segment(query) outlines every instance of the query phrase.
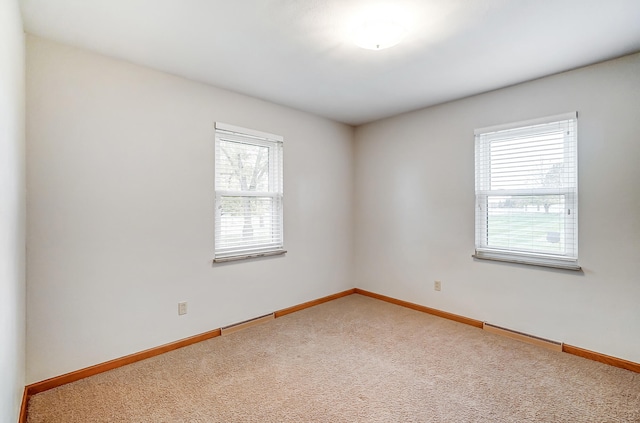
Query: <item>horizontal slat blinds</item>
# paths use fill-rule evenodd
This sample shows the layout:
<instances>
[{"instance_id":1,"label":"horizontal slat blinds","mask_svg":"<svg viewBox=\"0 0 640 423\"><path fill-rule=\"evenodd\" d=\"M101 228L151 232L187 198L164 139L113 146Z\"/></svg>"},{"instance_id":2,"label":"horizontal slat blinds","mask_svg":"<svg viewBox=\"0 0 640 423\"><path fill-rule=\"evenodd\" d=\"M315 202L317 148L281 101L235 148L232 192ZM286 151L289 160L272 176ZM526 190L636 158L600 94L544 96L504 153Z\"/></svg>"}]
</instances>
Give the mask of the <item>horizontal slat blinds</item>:
<instances>
[{"instance_id":1,"label":"horizontal slat blinds","mask_svg":"<svg viewBox=\"0 0 640 423\"><path fill-rule=\"evenodd\" d=\"M506 126L475 130L476 143L476 256L480 258L513 259L534 264L575 263L577 258L577 115L574 113Z\"/></svg>"},{"instance_id":2,"label":"horizontal slat blinds","mask_svg":"<svg viewBox=\"0 0 640 423\"><path fill-rule=\"evenodd\" d=\"M234 127L216 124L215 167L216 212L215 221L215 258L221 258L251 255L279 250L283 250L283 157L282 138L250 130Z\"/></svg>"}]
</instances>

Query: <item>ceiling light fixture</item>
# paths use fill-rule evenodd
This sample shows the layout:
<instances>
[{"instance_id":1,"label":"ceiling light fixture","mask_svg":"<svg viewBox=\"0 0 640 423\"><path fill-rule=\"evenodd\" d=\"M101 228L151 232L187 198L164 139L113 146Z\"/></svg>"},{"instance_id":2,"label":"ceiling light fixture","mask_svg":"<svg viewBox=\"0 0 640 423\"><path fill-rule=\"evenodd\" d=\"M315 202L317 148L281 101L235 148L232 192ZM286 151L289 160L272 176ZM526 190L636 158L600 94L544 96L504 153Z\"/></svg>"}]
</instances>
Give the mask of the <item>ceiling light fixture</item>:
<instances>
[{"instance_id":1,"label":"ceiling light fixture","mask_svg":"<svg viewBox=\"0 0 640 423\"><path fill-rule=\"evenodd\" d=\"M370 20L363 23L356 29L354 38L356 45L365 49L380 50L394 46L402 40L406 34L406 29L396 22L388 20Z\"/></svg>"}]
</instances>

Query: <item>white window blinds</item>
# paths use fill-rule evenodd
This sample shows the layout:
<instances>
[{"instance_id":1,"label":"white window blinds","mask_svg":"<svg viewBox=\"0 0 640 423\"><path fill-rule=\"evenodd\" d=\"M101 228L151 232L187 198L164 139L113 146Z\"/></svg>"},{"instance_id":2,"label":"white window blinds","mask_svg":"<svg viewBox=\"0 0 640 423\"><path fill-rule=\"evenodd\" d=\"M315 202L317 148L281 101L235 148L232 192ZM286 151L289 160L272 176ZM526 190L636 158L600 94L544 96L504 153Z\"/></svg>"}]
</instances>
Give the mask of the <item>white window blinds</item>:
<instances>
[{"instance_id":1,"label":"white window blinds","mask_svg":"<svg viewBox=\"0 0 640 423\"><path fill-rule=\"evenodd\" d=\"M215 152L215 261L223 261L227 258L236 257L242 258L283 251L283 137L219 123L216 123Z\"/></svg>"},{"instance_id":2,"label":"white window blinds","mask_svg":"<svg viewBox=\"0 0 640 423\"><path fill-rule=\"evenodd\" d=\"M475 130L476 204L475 220L476 236L476 253L475 257L573 269L579 269L577 262L578 244L577 153L577 113L573 113L495 127Z\"/></svg>"}]
</instances>

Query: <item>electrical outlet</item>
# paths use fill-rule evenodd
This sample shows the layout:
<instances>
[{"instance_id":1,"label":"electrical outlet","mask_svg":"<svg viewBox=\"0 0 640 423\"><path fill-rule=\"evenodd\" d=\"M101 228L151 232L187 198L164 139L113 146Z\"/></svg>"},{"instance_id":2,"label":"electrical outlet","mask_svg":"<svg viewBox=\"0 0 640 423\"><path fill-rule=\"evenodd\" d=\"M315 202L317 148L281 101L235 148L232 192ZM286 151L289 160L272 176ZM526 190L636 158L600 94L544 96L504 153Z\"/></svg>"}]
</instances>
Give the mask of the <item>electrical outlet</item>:
<instances>
[{"instance_id":1,"label":"electrical outlet","mask_svg":"<svg viewBox=\"0 0 640 423\"><path fill-rule=\"evenodd\" d=\"M434 290L437 291L441 291L441 281L434 281Z\"/></svg>"},{"instance_id":2,"label":"electrical outlet","mask_svg":"<svg viewBox=\"0 0 640 423\"><path fill-rule=\"evenodd\" d=\"M178 305L178 315L182 315L187 314L187 303L186 301L184 302L179 302Z\"/></svg>"}]
</instances>

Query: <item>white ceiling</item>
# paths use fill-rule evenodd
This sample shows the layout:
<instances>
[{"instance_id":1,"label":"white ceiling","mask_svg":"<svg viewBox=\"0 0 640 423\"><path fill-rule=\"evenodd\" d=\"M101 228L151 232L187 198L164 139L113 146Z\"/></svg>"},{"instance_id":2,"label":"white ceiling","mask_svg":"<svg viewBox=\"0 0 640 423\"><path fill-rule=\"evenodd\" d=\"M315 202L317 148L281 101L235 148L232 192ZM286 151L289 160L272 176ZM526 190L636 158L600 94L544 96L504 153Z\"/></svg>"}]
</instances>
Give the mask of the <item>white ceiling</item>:
<instances>
[{"instance_id":1,"label":"white ceiling","mask_svg":"<svg viewBox=\"0 0 640 423\"><path fill-rule=\"evenodd\" d=\"M491 90L635 52L640 51L640 0L399 0L386 2L386 14L396 14L408 31L406 39L394 48L377 51L360 49L350 40L350 32L360 16L385 3L378 1L354 0L21 0L26 32L44 37L313 113L353 125Z\"/></svg>"}]
</instances>

